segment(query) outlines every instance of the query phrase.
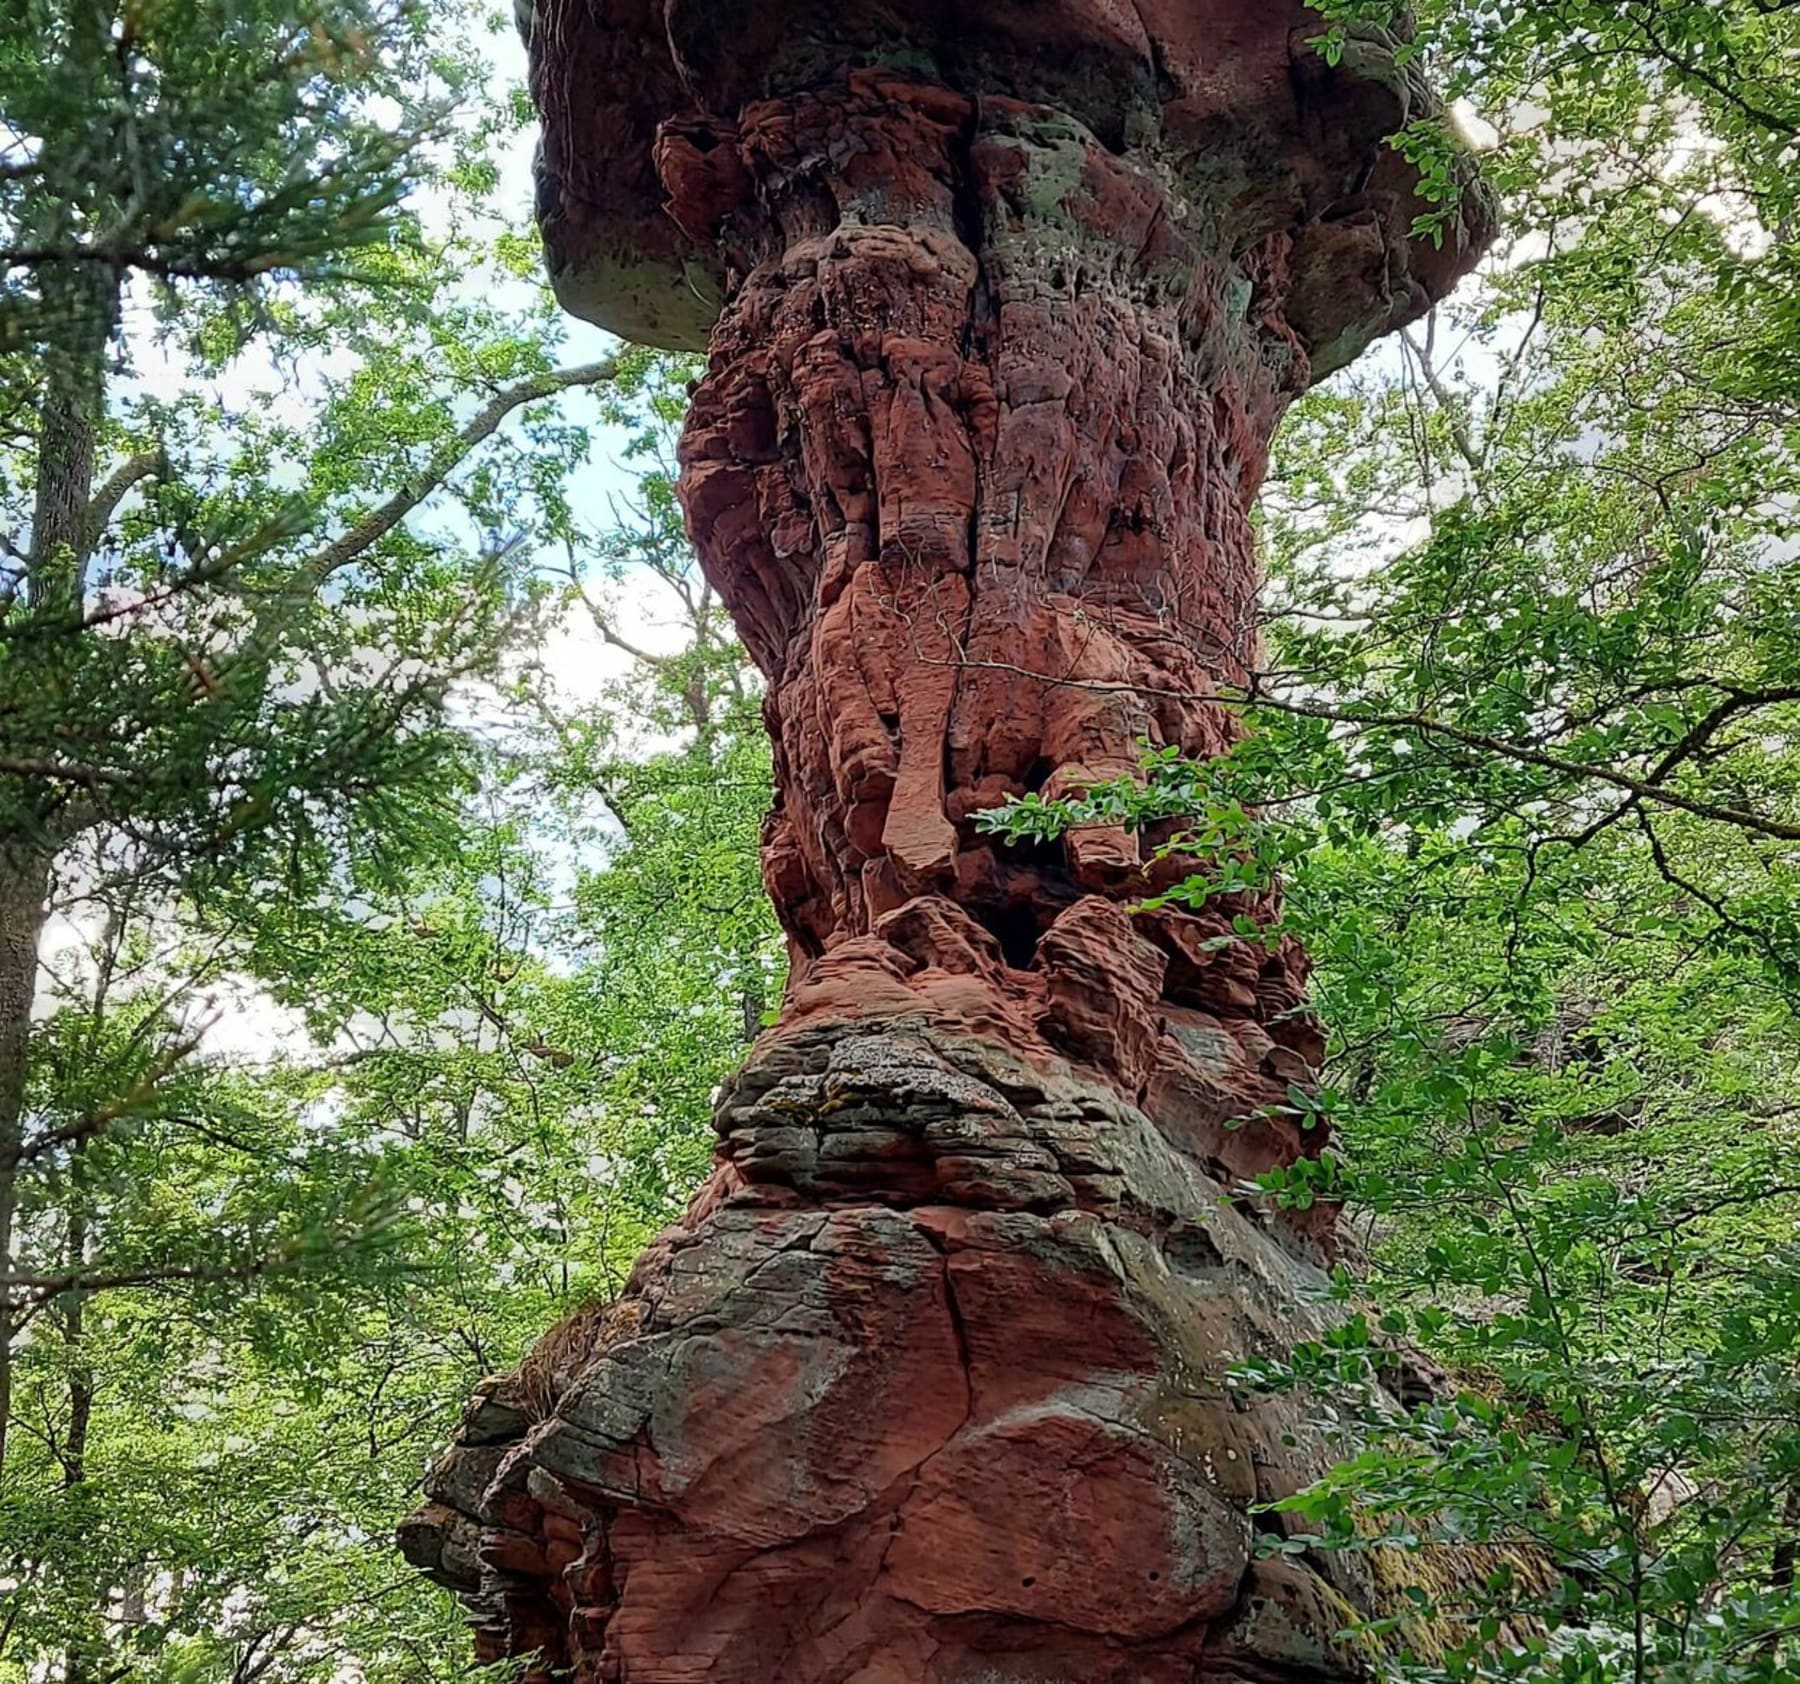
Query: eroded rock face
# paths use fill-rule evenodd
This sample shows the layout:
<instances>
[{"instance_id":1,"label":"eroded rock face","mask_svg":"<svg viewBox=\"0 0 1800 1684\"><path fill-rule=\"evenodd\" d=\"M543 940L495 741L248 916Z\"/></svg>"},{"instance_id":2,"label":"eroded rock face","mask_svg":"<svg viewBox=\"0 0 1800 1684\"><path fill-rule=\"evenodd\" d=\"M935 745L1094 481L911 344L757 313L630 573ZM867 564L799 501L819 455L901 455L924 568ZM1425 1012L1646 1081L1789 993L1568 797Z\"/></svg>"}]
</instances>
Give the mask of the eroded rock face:
<instances>
[{"instance_id":1,"label":"eroded rock face","mask_svg":"<svg viewBox=\"0 0 1800 1684\"><path fill-rule=\"evenodd\" d=\"M1343 1562L1255 1556L1250 1505L1303 1484L1330 1459L1295 1401L1250 1400L1226 1384L1232 1363L1319 1333L1332 1212L1259 1209L1245 1179L1322 1147L1288 1105L1321 1050L1295 946L1242 933L1273 918L1271 898L1233 897L1201 915L1137 905L1185 869L1114 829L1011 850L976 831L976 814L1027 790L1057 794L1133 771L1147 746L1216 756L1238 729L1217 692L1245 685L1256 662L1256 569L1248 514L1282 410L1316 377L1430 304L1486 237L1473 190L1441 245L1410 234L1422 206L1383 138L1425 99L1380 40L1354 40L1334 70L1307 45L1321 26L1298 7L1206 0L1037 0L988 5L595 0L538 20L533 82L546 119L541 211L564 299L606 323L677 345L706 330L711 353L683 442L682 494L698 553L767 681L778 790L763 853L793 962L783 1017L719 1104L719 1163L685 1220L651 1248L618 1304L577 1320L480 1397L403 1538L411 1557L470 1597L484 1653L631 1684L1153 1684L1360 1677L1367 1658L1335 1641L1350 1612L1382 1602Z\"/></svg>"},{"instance_id":2,"label":"eroded rock face","mask_svg":"<svg viewBox=\"0 0 1800 1684\"><path fill-rule=\"evenodd\" d=\"M793 941L792 1019L847 1003L900 1011L950 986L958 1013L1010 1045L1036 1038L1099 1070L1135 1103L1165 1084L1203 1082L1171 1024L1198 1012L1249 1044L1226 1108L1233 1117L1281 1103L1319 1044L1303 1002L1304 958L1290 945L1237 937L1233 920L1272 910L1240 899L1202 916L1120 910L1167 880L1146 871L1136 837L1097 828L1035 853L1005 850L975 831L974 815L1028 789L1053 795L1132 772L1149 744L1203 757L1226 749L1237 727L1213 692L1246 683L1256 651L1255 566L1248 511L1281 409L1311 380L1310 349L1287 316L1295 236L1283 230L1234 255L1221 250L1213 203L1180 195L1154 156L1117 155L1069 116L998 95L980 97L858 70L838 85L750 105L732 123L694 117L663 124L656 152L673 220L740 269L684 439L682 491L699 551L767 678L780 799L764 847L769 886ZM1317 1146L1278 1118L1215 1140L1215 1156L1237 1174Z\"/></svg>"},{"instance_id":3,"label":"eroded rock face","mask_svg":"<svg viewBox=\"0 0 1800 1684\"><path fill-rule=\"evenodd\" d=\"M769 1041L721 1099L722 1163L702 1201L641 1260L622 1308L581 1328L539 1373L497 1381L471 1406L460 1447L436 1470L406 1539L413 1557L469 1595L484 1655L543 1651L543 1667L593 1679L734 1684L826 1679L864 1684L1118 1684L1360 1676L1361 1656L1332 1640L1371 1590L1345 1562L1256 1560L1249 1504L1290 1493L1329 1461L1298 1400L1254 1397L1227 1384L1229 1361L1324 1331L1323 1280L1110 1085L1055 1061L1020 1056L919 1013L905 1019L820 1021Z\"/></svg>"}]
</instances>

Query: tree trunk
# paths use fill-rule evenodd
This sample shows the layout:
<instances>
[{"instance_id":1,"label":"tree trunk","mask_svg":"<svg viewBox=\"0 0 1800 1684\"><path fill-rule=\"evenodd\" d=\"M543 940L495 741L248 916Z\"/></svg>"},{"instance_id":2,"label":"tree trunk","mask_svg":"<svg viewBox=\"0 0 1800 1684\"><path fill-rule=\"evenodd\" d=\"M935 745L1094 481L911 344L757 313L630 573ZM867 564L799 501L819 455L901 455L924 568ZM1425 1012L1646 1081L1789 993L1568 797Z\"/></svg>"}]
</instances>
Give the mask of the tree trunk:
<instances>
[{"instance_id":1,"label":"tree trunk","mask_svg":"<svg viewBox=\"0 0 1800 1684\"><path fill-rule=\"evenodd\" d=\"M27 610L44 629L44 637L17 646L15 682L33 688L47 652L52 668L71 629L58 630L80 614L84 595L97 444L104 408L105 360L120 306L120 277L111 270L48 271L42 278L42 293L54 336L44 358L44 388L39 405L34 518L26 568ZM0 1274L15 1272L13 1249L32 1010L38 975L38 952L54 865L57 806L67 793L40 780L11 779L0 829ZM0 1481L3 1485L12 1388L12 1346L18 1309L10 1279L0 1290ZM46 667L41 682L55 682Z\"/></svg>"},{"instance_id":2,"label":"tree trunk","mask_svg":"<svg viewBox=\"0 0 1800 1684\"><path fill-rule=\"evenodd\" d=\"M68 1419L61 1446L64 1497L75 1509L70 1518L78 1522L87 1503L88 1451L94 1401L94 1377L83 1347L85 1331L85 1298L80 1292L71 1293L61 1316L68 1390ZM92 1562L78 1558L72 1564L73 1582L68 1586L70 1612L80 1611L84 1627L72 1639L65 1654L64 1684L87 1684L102 1653L108 1588L92 1572ZM87 1261L87 1220L81 1204L85 1196L77 1163L72 1167L66 1257L70 1274L80 1274ZM79 1525L74 1536L86 1537L86 1525Z\"/></svg>"},{"instance_id":3,"label":"tree trunk","mask_svg":"<svg viewBox=\"0 0 1800 1684\"><path fill-rule=\"evenodd\" d=\"M49 883L49 861L41 850L19 840L0 843L0 1272L9 1277L0 1291L0 1489L4 1488L6 1452L12 1405L12 1350L18 1307L10 1277L15 1272L14 1235L28 1065L31 1014L38 976L38 953Z\"/></svg>"},{"instance_id":4,"label":"tree trunk","mask_svg":"<svg viewBox=\"0 0 1800 1684\"><path fill-rule=\"evenodd\" d=\"M1300 1399L1241 1393L1231 1365L1321 1335L1335 1212L1244 1197L1247 1179L1321 1151L1324 1135L1293 1102L1323 1044L1304 1002L1305 956L1272 936L1273 892L1221 895L1196 913L1139 904L1195 867L1102 825L1050 846L1000 847L976 819L1011 796L1066 793L1136 771L1146 747L1217 757L1239 734L1217 691L1247 685L1257 659L1252 505L1276 421L1315 375L1424 304L1472 254L1414 246L1406 191L1366 194L1387 115L1360 82L1293 116L1306 74L1300 9L1219 7L1199 58L1185 37L1159 58L1164 113L1192 126L1191 152L1094 132L1110 111L1105 86L1068 82L1066 107L1019 91L1060 74L1046 40L1012 58L1004 28L1098 26L1099 7L996 8L994 26L908 10L915 61L948 66L943 83L858 65L875 14L851 3L762 37L750 12L668 8L678 73L666 89L639 65L613 98L670 103L587 113L613 54L643 47L618 20L539 52L547 187L588 193L610 147L653 117L661 215L716 265L727 292L682 446L681 494L700 559L766 678L778 791L763 860L793 962L781 1019L718 1103L719 1162L686 1217L641 1259L626 1296L485 1388L402 1539L411 1557L470 1597L481 1652L638 1684L1159 1684L1364 1676L1368 1654L1340 1637L1349 1610L1387 1601L1356 1560L1256 1554L1253 1506L1290 1494L1334 1459ZM553 201L546 224L564 282L602 213Z\"/></svg>"}]
</instances>

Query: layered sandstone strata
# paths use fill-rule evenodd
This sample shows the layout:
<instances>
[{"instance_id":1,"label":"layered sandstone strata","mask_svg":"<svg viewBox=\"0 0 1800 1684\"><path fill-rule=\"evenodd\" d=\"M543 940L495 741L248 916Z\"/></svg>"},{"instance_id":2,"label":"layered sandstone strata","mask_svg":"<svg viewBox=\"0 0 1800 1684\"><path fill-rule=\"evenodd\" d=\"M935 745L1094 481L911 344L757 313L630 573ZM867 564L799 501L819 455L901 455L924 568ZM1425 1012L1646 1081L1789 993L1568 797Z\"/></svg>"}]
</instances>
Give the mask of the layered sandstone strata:
<instances>
[{"instance_id":1,"label":"layered sandstone strata","mask_svg":"<svg viewBox=\"0 0 1800 1684\"><path fill-rule=\"evenodd\" d=\"M1264 1209L1245 1180L1323 1146L1288 1105L1321 1049L1294 945L1243 934L1275 907L1243 896L1199 915L1137 906L1163 879L1128 832L1088 829L1052 847L1006 848L976 829L977 814L1027 790L1056 794L1132 771L1148 746L1216 756L1238 729L1218 690L1244 686L1257 658L1251 506L1283 408L1315 379L1432 303L1472 261L1487 231L1472 185L1437 240L1417 238L1413 173L1382 140L1430 104L1383 38L1353 36L1335 67L1312 50L1322 24L1297 6L1221 0L1024 0L992 5L588 0L538 22L533 85L545 117L540 211L564 302L623 333L711 351L682 446L682 494L697 551L766 680L778 787L763 854L793 963L782 1019L720 1102L718 1166L687 1217L645 1256L626 1295L484 1390L405 1536L409 1554L470 1597L483 1651L633 1684L855 1684L1355 1678L1365 1658L1335 1635L1380 1594L1341 1561L1255 1557L1250 1507L1304 1483L1329 1458L1294 1401L1250 1400L1226 1384L1232 1363L1318 1333L1331 1212Z\"/></svg>"}]
</instances>

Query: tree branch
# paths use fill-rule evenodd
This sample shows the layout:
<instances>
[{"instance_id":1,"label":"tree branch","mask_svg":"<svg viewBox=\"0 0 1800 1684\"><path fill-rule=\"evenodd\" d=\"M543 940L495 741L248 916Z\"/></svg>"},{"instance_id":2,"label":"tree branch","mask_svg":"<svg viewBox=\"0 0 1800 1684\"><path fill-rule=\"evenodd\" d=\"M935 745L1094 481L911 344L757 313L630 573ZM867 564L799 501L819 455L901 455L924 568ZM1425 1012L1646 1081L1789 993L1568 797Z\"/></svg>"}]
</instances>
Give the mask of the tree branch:
<instances>
[{"instance_id":1,"label":"tree branch","mask_svg":"<svg viewBox=\"0 0 1800 1684\"><path fill-rule=\"evenodd\" d=\"M72 784L87 788L130 786L134 779L124 773L41 757L0 757L0 775Z\"/></svg>"},{"instance_id":2,"label":"tree branch","mask_svg":"<svg viewBox=\"0 0 1800 1684\"><path fill-rule=\"evenodd\" d=\"M212 1284L247 1281L309 1260L310 1252L294 1249L273 1252L231 1264L153 1266L120 1270L72 1270L56 1274L18 1273L0 1274L0 1292L16 1309L42 1306L72 1291L90 1295L105 1291L176 1284Z\"/></svg>"},{"instance_id":3,"label":"tree branch","mask_svg":"<svg viewBox=\"0 0 1800 1684\"><path fill-rule=\"evenodd\" d=\"M599 385L616 377L617 359L609 357L597 362L531 376L499 392L473 419L434 454L427 467L408 480L390 499L358 520L345 534L316 554L301 570L308 593L336 572L356 561L439 487L476 446L488 439L515 409L572 388Z\"/></svg>"},{"instance_id":4,"label":"tree branch","mask_svg":"<svg viewBox=\"0 0 1800 1684\"><path fill-rule=\"evenodd\" d=\"M87 517L87 545L91 549L96 545L122 499L137 484L149 476L166 477L167 459L163 449L158 449L137 453L121 464L98 489L90 502Z\"/></svg>"},{"instance_id":5,"label":"tree branch","mask_svg":"<svg viewBox=\"0 0 1800 1684\"><path fill-rule=\"evenodd\" d=\"M948 664L962 669L1006 671L1049 686L1230 705L1266 707L1296 716L1375 729L1408 730L1574 778L1606 784L1652 803L1782 841L1800 842L1800 825L1766 817L1742 808L1731 807L1664 787L1650 777L1630 774L1605 765L1569 759L1484 733L1471 731L1419 712L1384 713L1286 700L1271 695L1261 688L1261 675L1254 675L1250 687L1235 694L1225 688L1211 695L1121 682L1089 680L1038 673L1016 663L959 659L945 662L920 653L923 664ZM1733 711L1794 698L1788 690L1740 693L1745 699Z\"/></svg>"}]
</instances>

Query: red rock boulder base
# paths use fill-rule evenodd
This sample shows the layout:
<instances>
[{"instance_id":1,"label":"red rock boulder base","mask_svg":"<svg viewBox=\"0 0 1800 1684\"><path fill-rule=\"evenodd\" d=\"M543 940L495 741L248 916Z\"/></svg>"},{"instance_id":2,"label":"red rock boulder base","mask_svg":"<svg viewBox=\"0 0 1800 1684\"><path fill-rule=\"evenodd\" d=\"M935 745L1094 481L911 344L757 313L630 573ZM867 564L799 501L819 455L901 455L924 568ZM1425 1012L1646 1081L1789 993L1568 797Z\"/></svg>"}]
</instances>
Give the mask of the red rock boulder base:
<instances>
[{"instance_id":1,"label":"red rock boulder base","mask_svg":"<svg viewBox=\"0 0 1800 1684\"><path fill-rule=\"evenodd\" d=\"M484 1386L402 1538L410 1557L468 1597L484 1657L535 1655L537 1670L636 1684L1198 1684L1364 1677L1369 1657L1338 1634L1383 1597L1347 1560L1256 1556L1251 1505L1291 1492L1330 1461L1298 1401L1249 1398L1226 1382L1232 1363L1318 1335L1331 1212L1285 1218L1242 1196L1244 1179L1322 1147L1287 1107L1321 1049L1293 944L1243 937L1232 919L1272 917L1268 897L1201 915L1136 908L1161 881L1125 831L1081 830L1054 847L1007 848L975 830L976 814L1032 789L1054 795L1133 771L1147 745L1216 756L1238 728L1214 696L1256 664L1256 572L1248 512L1286 403L1443 292L1483 243L1485 203L1471 182L1439 245L1411 233L1424 207L1387 136L1430 104L1380 36L1353 36L1332 68L1309 45L1324 25L1297 6L1204 0L1024 0L988 5L590 0L537 21L533 85L545 118L540 211L564 301L622 332L711 349L683 442L681 490L696 548L765 677L778 785L763 856L793 962L783 1016L718 1103L719 1162L690 1212L642 1258L624 1299L557 1332L517 1373Z\"/></svg>"}]
</instances>

